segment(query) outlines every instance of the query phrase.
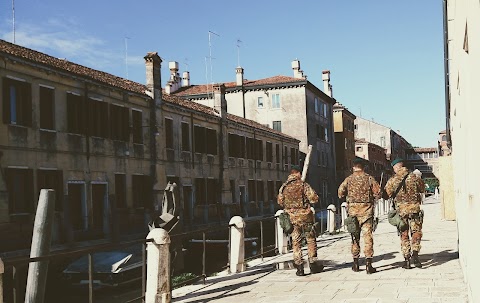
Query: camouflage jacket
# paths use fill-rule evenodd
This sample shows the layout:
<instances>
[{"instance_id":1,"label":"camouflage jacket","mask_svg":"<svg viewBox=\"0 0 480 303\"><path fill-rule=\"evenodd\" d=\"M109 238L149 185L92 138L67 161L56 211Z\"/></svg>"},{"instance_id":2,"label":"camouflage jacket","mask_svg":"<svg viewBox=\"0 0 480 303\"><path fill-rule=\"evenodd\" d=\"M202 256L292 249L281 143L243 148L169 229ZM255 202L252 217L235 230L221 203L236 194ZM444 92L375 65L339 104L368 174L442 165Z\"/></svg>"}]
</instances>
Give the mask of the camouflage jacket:
<instances>
[{"instance_id":1,"label":"camouflage jacket","mask_svg":"<svg viewBox=\"0 0 480 303\"><path fill-rule=\"evenodd\" d=\"M374 204L375 200L380 198L380 186L374 178L368 174L362 171L358 172L355 172L343 181L338 190L338 197L342 198L346 196L346 200L348 204L348 214L351 216L356 216L360 224L363 223L374 215Z\"/></svg>"},{"instance_id":2,"label":"camouflage jacket","mask_svg":"<svg viewBox=\"0 0 480 303\"><path fill-rule=\"evenodd\" d=\"M319 199L318 196L308 183L304 182L298 177L292 174L288 178L286 182L281 186L277 200L279 205L283 207L290 216L291 224L301 225L307 223L314 223L314 217L310 207L310 203L317 203Z\"/></svg>"},{"instance_id":3,"label":"camouflage jacket","mask_svg":"<svg viewBox=\"0 0 480 303\"><path fill-rule=\"evenodd\" d=\"M405 186L401 188L397 195L395 199L395 204L400 216L404 217L409 214L414 214L420 211L421 198L422 199L421 195L425 190L424 182L420 178L413 174L409 172L407 168L403 167L393 176L389 179L384 189L390 198L395 192L405 176L408 175L405 182Z\"/></svg>"}]
</instances>

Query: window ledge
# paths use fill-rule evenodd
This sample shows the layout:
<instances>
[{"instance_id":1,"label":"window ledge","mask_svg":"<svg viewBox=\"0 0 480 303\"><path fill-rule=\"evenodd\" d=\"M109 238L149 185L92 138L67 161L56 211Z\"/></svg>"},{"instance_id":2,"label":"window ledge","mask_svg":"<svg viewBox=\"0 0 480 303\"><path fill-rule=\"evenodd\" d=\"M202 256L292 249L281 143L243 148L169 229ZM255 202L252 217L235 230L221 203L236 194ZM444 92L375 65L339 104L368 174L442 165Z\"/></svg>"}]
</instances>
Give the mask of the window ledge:
<instances>
[{"instance_id":1,"label":"window ledge","mask_svg":"<svg viewBox=\"0 0 480 303\"><path fill-rule=\"evenodd\" d=\"M8 123L10 124L7 125L15 127L24 128L26 129L30 127L26 126L17 124Z\"/></svg>"},{"instance_id":2,"label":"window ledge","mask_svg":"<svg viewBox=\"0 0 480 303\"><path fill-rule=\"evenodd\" d=\"M68 135L78 136L81 137L85 137L85 135L76 133L66 132Z\"/></svg>"},{"instance_id":3,"label":"window ledge","mask_svg":"<svg viewBox=\"0 0 480 303\"><path fill-rule=\"evenodd\" d=\"M143 146L146 144L142 143L133 142L134 145Z\"/></svg>"},{"instance_id":4,"label":"window ledge","mask_svg":"<svg viewBox=\"0 0 480 303\"><path fill-rule=\"evenodd\" d=\"M57 133L57 130L51 129L40 128L39 130L43 132L56 133Z\"/></svg>"}]
</instances>

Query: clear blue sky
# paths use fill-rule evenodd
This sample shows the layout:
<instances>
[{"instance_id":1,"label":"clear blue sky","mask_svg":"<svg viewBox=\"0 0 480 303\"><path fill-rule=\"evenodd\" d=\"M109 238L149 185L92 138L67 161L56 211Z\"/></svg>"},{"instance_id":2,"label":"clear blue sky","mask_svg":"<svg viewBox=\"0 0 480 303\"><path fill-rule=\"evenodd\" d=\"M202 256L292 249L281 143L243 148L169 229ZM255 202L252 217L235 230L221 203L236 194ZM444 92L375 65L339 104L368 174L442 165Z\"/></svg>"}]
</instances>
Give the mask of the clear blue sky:
<instances>
[{"instance_id":1,"label":"clear blue sky","mask_svg":"<svg viewBox=\"0 0 480 303\"><path fill-rule=\"evenodd\" d=\"M438 132L445 128L444 117L442 9L442 0L408 0L398 1L370 0L364 1L350 0L286 1L282 0L208 1L187 0L179 1L144 0L140 1L105 1L15 0L16 22L16 43L126 78L125 49L124 37L128 37L128 78L145 84L144 54L149 51L157 51L164 60L163 83L168 76L167 61L179 61L181 71L185 70L187 61L193 84L205 83L205 58L208 54L208 30L214 31L221 36L213 38L213 81L218 82L234 81L237 62L236 41L241 40L240 60L248 80L281 74L293 75L290 64L297 57L309 80L323 90L321 70L331 69L334 97L356 114L399 130L406 139L416 146L435 146ZM12 41L11 0L0 0L0 38Z\"/></svg>"}]
</instances>

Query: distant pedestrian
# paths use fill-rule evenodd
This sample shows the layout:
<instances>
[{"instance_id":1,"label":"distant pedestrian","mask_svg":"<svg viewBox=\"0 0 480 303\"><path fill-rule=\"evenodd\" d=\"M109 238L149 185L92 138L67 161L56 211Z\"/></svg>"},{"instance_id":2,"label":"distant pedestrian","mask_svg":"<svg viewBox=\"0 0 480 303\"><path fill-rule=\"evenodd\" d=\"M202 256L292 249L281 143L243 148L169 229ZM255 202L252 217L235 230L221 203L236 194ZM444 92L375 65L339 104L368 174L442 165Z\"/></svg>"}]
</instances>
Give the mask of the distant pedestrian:
<instances>
[{"instance_id":1,"label":"distant pedestrian","mask_svg":"<svg viewBox=\"0 0 480 303\"><path fill-rule=\"evenodd\" d=\"M353 260L352 271L359 272L360 242L360 234L363 233L364 245L364 253L366 260L366 270L367 274L375 273L376 269L372 265L372 260L374 252L373 245L373 229L374 221L375 201L380 198L380 186L374 178L363 171L365 166L363 159L354 159L353 174L349 176L343 181L338 190L338 196L340 199L346 197L346 201L348 205L348 216L354 220L355 231L352 234L352 244L351 249Z\"/></svg>"},{"instance_id":2,"label":"distant pedestrian","mask_svg":"<svg viewBox=\"0 0 480 303\"><path fill-rule=\"evenodd\" d=\"M392 164L395 175L390 178L385 187L385 191L390 197L398 193L394 199L397 212L401 219L406 225L406 230L400 230L401 242L401 250L405 260L402 268L411 269L410 261L412 258L415 266L421 268L422 266L418 255L421 248L422 230L423 218L424 214L420 207L421 201L421 195L425 189L423 181L414 174L409 172L404 163L404 159L395 159ZM409 232L411 235L411 241L409 237Z\"/></svg>"},{"instance_id":3,"label":"distant pedestrian","mask_svg":"<svg viewBox=\"0 0 480 303\"><path fill-rule=\"evenodd\" d=\"M311 273L321 272L324 266L317 264L317 254L316 235L313 226L314 222L314 214L310 208L310 204L317 203L319 198L315 191L311 188L309 184L301 180L301 173L302 169L297 165L293 165L287 180L279 189L278 204L283 207L285 211L289 214L291 222L294 228L292 235L292 240L294 264L297 270L295 275L300 276L306 275L304 273L303 258L301 248L303 239L306 238L308 249L308 256Z\"/></svg>"},{"instance_id":4,"label":"distant pedestrian","mask_svg":"<svg viewBox=\"0 0 480 303\"><path fill-rule=\"evenodd\" d=\"M435 199L439 199L439 191L438 187L435 187Z\"/></svg>"}]
</instances>

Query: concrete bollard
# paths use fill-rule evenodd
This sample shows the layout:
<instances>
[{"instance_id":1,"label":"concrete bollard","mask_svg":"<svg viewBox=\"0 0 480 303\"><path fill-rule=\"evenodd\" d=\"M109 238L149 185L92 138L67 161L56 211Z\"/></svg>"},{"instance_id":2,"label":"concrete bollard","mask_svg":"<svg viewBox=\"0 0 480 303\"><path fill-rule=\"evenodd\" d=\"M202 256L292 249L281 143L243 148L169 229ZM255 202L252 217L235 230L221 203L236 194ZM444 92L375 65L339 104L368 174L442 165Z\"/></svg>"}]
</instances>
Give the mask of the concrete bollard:
<instances>
[{"instance_id":1,"label":"concrete bollard","mask_svg":"<svg viewBox=\"0 0 480 303\"><path fill-rule=\"evenodd\" d=\"M4 264L1 258L0 259L0 303L3 303L3 282L4 268Z\"/></svg>"},{"instance_id":2,"label":"concrete bollard","mask_svg":"<svg viewBox=\"0 0 480 303\"><path fill-rule=\"evenodd\" d=\"M347 206L348 206L347 202L343 202L341 205L341 211L342 225L342 229L343 231L347 231L347 229L345 225L345 219L346 219L348 215L347 210Z\"/></svg>"},{"instance_id":3,"label":"concrete bollard","mask_svg":"<svg viewBox=\"0 0 480 303\"><path fill-rule=\"evenodd\" d=\"M332 234L333 233L335 232L335 219L336 207L332 204L331 204L327 207L328 215L327 220L327 224L328 232Z\"/></svg>"},{"instance_id":4,"label":"concrete bollard","mask_svg":"<svg viewBox=\"0 0 480 303\"><path fill-rule=\"evenodd\" d=\"M289 236L284 233L282 228L280 224L279 215L283 213L285 211L283 210L278 210L275 215L275 216L276 229L275 227L276 234L275 238L276 242L276 246L278 250L279 254L284 254L288 253L288 246Z\"/></svg>"},{"instance_id":5,"label":"concrete bollard","mask_svg":"<svg viewBox=\"0 0 480 303\"><path fill-rule=\"evenodd\" d=\"M50 189L42 189L39 198L35 217L31 248L30 258L40 257L50 254L51 240L53 231L55 204L55 191ZM25 299L25 303L44 303L46 282L48 273L48 260L43 261L32 262L29 264L28 271Z\"/></svg>"},{"instance_id":6,"label":"concrete bollard","mask_svg":"<svg viewBox=\"0 0 480 303\"><path fill-rule=\"evenodd\" d=\"M153 228L147 236L147 239L153 239L153 242L147 242L147 274L145 298L145 303L171 303L170 266L170 254L169 249L171 241L167 231L160 228Z\"/></svg>"},{"instance_id":7,"label":"concrete bollard","mask_svg":"<svg viewBox=\"0 0 480 303\"><path fill-rule=\"evenodd\" d=\"M244 261L245 255L245 249L244 232L246 224L242 217L238 216L233 216L229 222L230 228L230 262L229 260L230 268L230 273L237 273L242 272L246 270L246 266Z\"/></svg>"}]
</instances>

